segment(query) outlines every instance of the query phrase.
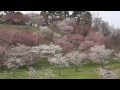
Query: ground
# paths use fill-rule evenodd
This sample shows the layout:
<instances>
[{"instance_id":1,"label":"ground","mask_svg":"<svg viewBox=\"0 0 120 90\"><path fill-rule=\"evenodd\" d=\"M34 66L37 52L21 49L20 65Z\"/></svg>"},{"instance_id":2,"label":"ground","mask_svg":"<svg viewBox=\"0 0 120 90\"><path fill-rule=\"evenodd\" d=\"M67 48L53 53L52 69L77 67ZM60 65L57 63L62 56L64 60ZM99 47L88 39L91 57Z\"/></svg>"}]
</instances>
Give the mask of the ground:
<instances>
[{"instance_id":1,"label":"ground","mask_svg":"<svg viewBox=\"0 0 120 90\"><path fill-rule=\"evenodd\" d=\"M41 59L40 61L35 64L32 65L32 67L33 67L38 71L36 72L40 72L42 69L42 67L46 68L50 68L54 71L52 72L56 75L51 79L100 79L102 78L98 75L97 70L102 67L100 66L102 65L93 63L91 64L89 63L85 65L79 67L78 72L75 71L75 67L73 66L68 67L66 68L62 68L61 70L61 74L59 77L58 70L58 69L54 67L55 66L49 64L46 60L42 59L44 60ZM20 75L20 78L24 78L28 75L26 74L28 70L26 67L22 67L18 69L17 68L16 77L17 78L19 78ZM112 68L114 70L118 70L120 68L120 64L118 63L111 63L107 65L104 66L107 68ZM3 76L4 77L1 78L9 78L7 79L12 78L14 78L12 73L11 73L4 75L5 76L1 75L3 74L1 73L5 71L10 72L9 70L5 69L0 69L0 77L1 76ZM117 78L120 78L120 70L117 74Z\"/></svg>"}]
</instances>

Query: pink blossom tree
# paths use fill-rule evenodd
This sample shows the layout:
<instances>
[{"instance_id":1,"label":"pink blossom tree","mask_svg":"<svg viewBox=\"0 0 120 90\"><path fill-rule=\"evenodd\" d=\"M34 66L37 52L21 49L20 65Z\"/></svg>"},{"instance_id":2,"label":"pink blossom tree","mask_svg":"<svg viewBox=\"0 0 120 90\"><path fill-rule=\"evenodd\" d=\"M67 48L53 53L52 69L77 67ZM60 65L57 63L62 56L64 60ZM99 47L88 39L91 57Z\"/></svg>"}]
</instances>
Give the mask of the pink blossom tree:
<instances>
[{"instance_id":1,"label":"pink blossom tree","mask_svg":"<svg viewBox=\"0 0 120 90\"><path fill-rule=\"evenodd\" d=\"M82 35L78 34L67 34L66 37L68 41L72 43L77 47L78 47L80 43L84 42L85 39Z\"/></svg>"},{"instance_id":2,"label":"pink blossom tree","mask_svg":"<svg viewBox=\"0 0 120 90\"><path fill-rule=\"evenodd\" d=\"M94 46L95 46L95 42L91 41L86 41L82 43L81 43L79 47L80 50L87 50Z\"/></svg>"},{"instance_id":3,"label":"pink blossom tree","mask_svg":"<svg viewBox=\"0 0 120 90\"><path fill-rule=\"evenodd\" d=\"M22 32L15 29L1 29L0 32L0 44L4 44L15 45L18 43L22 44L31 45L31 46L34 45L39 45L41 41L42 42L41 38L42 40L42 38L39 34L35 33L27 32Z\"/></svg>"},{"instance_id":4,"label":"pink blossom tree","mask_svg":"<svg viewBox=\"0 0 120 90\"><path fill-rule=\"evenodd\" d=\"M35 33L23 32L17 32L16 35L15 33L13 37L12 35L13 39L12 42L14 46L17 42L18 43L27 45L31 45L31 46L35 45L39 45L40 42L38 41L42 38L38 35L40 34Z\"/></svg>"},{"instance_id":5,"label":"pink blossom tree","mask_svg":"<svg viewBox=\"0 0 120 90\"><path fill-rule=\"evenodd\" d=\"M22 13L18 12L13 12L15 13L10 13L5 15L5 19L7 23L12 24L24 24L24 15Z\"/></svg>"},{"instance_id":6,"label":"pink blossom tree","mask_svg":"<svg viewBox=\"0 0 120 90\"><path fill-rule=\"evenodd\" d=\"M86 38L86 41L93 41L97 44L95 45L103 45L105 43L106 39L106 38L102 33L98 32L90 32Z\"/></svg>"},{"instance_id":7,"label":"pink blossom tree","mask_svg":"<svg viewBox=\"0 0 120 90\"><path fill-rule=\"evenodd\" d=\"M0 29L0 44L7 44L5 43L10 44L11 44L14 39L15 39L14 36L15 35L17 31L14 29Z\"/></svg>"},{"instance_id":8,"label":"pink blossom tree","mask_svg":"<svg viewBox=\"0 0 120 90\"><path fill-rule=\"evenodd\" d=\"M63 48L63 53L66 53L74 50L75 48L73 44L67 41L62 39L59 39L54 42L58 45L61 45L59 46Z\"/></svg>"}]
</instances>

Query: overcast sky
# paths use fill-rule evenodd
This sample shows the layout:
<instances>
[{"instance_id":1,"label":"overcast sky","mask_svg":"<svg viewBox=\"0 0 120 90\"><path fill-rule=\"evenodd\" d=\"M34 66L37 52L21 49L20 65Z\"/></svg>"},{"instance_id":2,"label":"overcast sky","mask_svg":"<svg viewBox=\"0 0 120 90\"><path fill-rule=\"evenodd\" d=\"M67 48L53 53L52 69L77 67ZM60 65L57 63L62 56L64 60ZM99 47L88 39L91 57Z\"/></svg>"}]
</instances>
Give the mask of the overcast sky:
<instances>
[{"instance_id":1,"label":"overcast sky","mask_svg":"<svg viewBox=\"0 0 120 90\"><path fill-rule=\"evenodd\" d=\"M110 25L114 25L116 28L119 27L120 27L120 11L91 11L91 13L99 13L99 17L102 17L102 19L108 22L109 22ZM31 12L40 13L40 11L22 11L23 13L27 13Z\"/></svg>"}]
</instances>

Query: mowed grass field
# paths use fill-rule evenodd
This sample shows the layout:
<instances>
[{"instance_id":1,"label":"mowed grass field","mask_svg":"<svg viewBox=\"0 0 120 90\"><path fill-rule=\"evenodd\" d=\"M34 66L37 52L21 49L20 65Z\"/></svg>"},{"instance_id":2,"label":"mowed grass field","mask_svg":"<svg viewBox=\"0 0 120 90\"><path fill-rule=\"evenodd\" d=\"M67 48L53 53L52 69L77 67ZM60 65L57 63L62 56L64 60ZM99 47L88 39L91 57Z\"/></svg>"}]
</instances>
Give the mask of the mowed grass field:
<instances>
[{"instance_id":1,"label":"mowed grass field","mask_svg":"<svg viewBox=\"0 0 120 90\"><path fill-rule=\"evenodd\" d=\"M0 29L11 29L9 30L14 29L22 31L34 32L39 31L39 28L35 26L31 26L21 25L12 25L4 24L0 24Z\"/></svg>"},{"instance_id":2,"label":"mowed grass field","mask_svg":"<svg viewBox=\"0 0 120 90\"><path fill-rule=\"evenodd\" d=\"M48 64L50 63L45 60L47 59L42 59L40 60L36 63L31 66L35 68L37 72L41 72L43 67L46 68L50 68L52 69L54 74L56 75L52 78L50 79L102 79L101 75L100 77L97 70L102 67L101 66L100 64L91 63L90 65L90 63L80 66L79 65L78 72L75 71L75 66L70 66L65 68L65 67L61 69L61 74L59 77L58 70L58 69L54 67L55 66ZM15 78L23 79L27 77L27 71L28 71L27 67L22 67L18 69L17 69L16 73L16 77ZM107 65L105 65L106 68L110 68L114 70L119 70L119 72L117 74L117 79L120 79L120 72L119 67L120 69L120 64L118 63L111 63ZM13 73L5 74L3 76L3 72L10 72L10 70L4 69L0 69L0 78L11 79L11 78L14 79Z\"/></svg>"}]
</instances>

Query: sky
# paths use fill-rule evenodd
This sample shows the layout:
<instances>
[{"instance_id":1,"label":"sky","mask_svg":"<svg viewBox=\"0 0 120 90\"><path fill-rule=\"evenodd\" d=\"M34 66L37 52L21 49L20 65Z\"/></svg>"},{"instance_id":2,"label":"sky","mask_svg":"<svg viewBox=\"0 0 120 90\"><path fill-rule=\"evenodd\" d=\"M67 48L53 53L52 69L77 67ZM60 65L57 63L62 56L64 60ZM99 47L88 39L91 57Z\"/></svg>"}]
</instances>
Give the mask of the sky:
<instances>
[{"instance_id":1,"label":"sky","mask_svg":"<svg viewBox=\"0 0 120 90\"><path fill-rule=\"evenodd\" d=\"M91 11L91 13L98 13L99 15L98 16L102 17L102 19L108 22L109 22L110 25L114 25L115 28L120 28L120 11Z\"/></svg>"},{"instance_id":2,"label":"sky","mask_svg":"<svg viewBox=\"0 0 120 90\"><path fill-rule=\"evenodd\" d=\"M97 14L98 12L99 17L102 17L102 19L108 22L109 22L110 25L114 25L115 28L120 28L120 11L89 11L92 13L96 13ZM32 12L36 13L40 13L40 11L20 11L23 13L28 13Z\"/></svg>"}]
</instances>

